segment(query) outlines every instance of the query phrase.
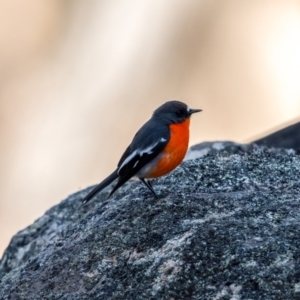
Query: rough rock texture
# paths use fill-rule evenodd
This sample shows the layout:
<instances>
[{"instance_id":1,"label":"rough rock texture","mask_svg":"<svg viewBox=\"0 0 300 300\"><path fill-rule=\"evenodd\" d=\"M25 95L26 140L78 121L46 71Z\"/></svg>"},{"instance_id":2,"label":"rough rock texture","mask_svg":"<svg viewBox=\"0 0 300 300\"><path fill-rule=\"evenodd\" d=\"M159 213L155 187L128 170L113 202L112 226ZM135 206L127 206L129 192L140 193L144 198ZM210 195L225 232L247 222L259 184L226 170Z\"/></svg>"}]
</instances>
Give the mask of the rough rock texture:
<instances>
[{"instance_id":1,"label":"rough rock texture","mask_svg":"<svg viewBox=\"0 0 300 300\"><path fill-rule=\"evenodd\" d=\"M226 150L227 153L234 154L241 154L248 151L253 148L253 145L249 144L241 144L229 141L217 141L213 142L204 142L193 146L189 149L187 154L185 158L185 160L189 160L202 157L208 155L208 154L212 155L217 153L222 150Z\"/></svg>"},{"instance_id":2,"label":"rough rock texture","mask_svg":"<svg viewBox=\"0 0 300 300\"><path fill-rule=\"evenodd\" d=\"M254 299L300 299L300 183L299 179L300 159L292 150L280 150L226 143L217 152L215 143L210 143L211 150L198 159L186 161L170 175L156 181L153 185L162 198L156 201L140 182L133 181L127 184L110 200L106 200L109 189L103 192L86 206L81 206L81 201L88 189L72 195L50 210L32 225L20 232L13 238L0 263L0 299L174 299Z\"/></svg>"}]
</instances>

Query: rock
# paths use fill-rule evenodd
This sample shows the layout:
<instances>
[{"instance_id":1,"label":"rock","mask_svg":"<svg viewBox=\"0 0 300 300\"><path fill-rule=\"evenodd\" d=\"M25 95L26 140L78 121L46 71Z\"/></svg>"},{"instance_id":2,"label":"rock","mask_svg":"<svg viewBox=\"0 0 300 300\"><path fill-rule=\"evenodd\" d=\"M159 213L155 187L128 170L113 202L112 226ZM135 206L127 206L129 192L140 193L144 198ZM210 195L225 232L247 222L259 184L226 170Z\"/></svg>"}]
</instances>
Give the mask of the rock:
<instances>
[{"instance_id":1,"label":"rock","mask_svg":"<svg viewBox=\"0 0 300 300\"><path fill-rule=\"evenodd\" d=\"M255 145L248 146L225 144L216 152L211 143L211 151L197 159L186 161L170 175L159 179L154 183L155 189L161 198L156 201L140 182L130 181L110 199L106 200L109 190L105 190L86 206L81 206L81 201L90 188L72 195L51 209L33 224L14 236L0 263L0 299L212 299L300 299L300 183L299 179L300 159L293 151L263 148Z\"/></svg>"},{"instance_id":2,"label":"rock","mask_svg":"<svg viewBox=\"0 0 300 300\"><path fill-rule=\"evenodd\" d=\"M254 147L250 144L242 144L229 141L215 141L213 142L203 142L199 144L193 146L189 148L188 152L185 158L185 160L187 160L199 158L207 155L208 154L213 154L226 149L226 152L232 154L241 154L246 151L248 151Z\"/></svg>"},{"instance_id":3,"label":"rock","mask_svg":"<svg viewBox=\"0 0 300 300\"><path fill-rule=\"evenodd\" d=\"M254 141L256 144L270 147L285 148L289 148L297 150L299 153L300 149L300 122L291 125L283 128L258 140Z\"/></svg>"}]
</instances>

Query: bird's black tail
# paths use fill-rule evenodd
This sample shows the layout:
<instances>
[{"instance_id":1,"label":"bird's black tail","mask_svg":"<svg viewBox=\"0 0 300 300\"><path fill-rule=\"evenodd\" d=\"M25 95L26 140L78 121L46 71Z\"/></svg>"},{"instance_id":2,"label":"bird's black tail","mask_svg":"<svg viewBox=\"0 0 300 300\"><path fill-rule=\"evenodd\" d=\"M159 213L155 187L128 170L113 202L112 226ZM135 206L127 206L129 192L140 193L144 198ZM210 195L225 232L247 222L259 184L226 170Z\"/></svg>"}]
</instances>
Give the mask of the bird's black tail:
<instances>
[{"instance_id":1,"label":"bird's black tail","mask_svg":"<svg viewBox=\"0 0 300 300\"><path fill-rule=\"evenodd\" d=\"M111 174L94 188L83 200L83 204L87 203L90 200L99 192L103 190L103 189L109 185L118 178L117 170L116 170Z\"/></svg>"}]
</instances>

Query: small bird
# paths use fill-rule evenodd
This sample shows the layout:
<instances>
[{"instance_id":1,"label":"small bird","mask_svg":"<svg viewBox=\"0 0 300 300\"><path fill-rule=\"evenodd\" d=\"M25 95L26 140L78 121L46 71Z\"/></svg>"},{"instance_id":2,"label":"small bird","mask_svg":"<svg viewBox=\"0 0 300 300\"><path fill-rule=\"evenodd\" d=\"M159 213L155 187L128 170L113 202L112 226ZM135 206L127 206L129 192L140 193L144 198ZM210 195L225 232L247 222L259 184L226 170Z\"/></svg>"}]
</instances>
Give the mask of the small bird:
<instances>
[{"instance_id":1,"label":"small bird","mask_svg":"<svg viewBox=\"0 0 300 300\"><path fill-rule=\"evenodd\" d=\"M190 118L192 114L203 111L199 109L192 109L183 102L173 100L166 102L155 110L152 116L139 130L135 135L132 141L123 154L117 166L117 169L93 189L83 200L83 204L87 203L91 199L114 181L118 179L117 183L109 194L108 198L119 188L134 176L140 179L152 193L157 200L158 197L151 184L147 179L151 179L163 176L173 170L181 163L184 158L188 148L189 138L189 132Z\"/></svg>"}]
</instances>

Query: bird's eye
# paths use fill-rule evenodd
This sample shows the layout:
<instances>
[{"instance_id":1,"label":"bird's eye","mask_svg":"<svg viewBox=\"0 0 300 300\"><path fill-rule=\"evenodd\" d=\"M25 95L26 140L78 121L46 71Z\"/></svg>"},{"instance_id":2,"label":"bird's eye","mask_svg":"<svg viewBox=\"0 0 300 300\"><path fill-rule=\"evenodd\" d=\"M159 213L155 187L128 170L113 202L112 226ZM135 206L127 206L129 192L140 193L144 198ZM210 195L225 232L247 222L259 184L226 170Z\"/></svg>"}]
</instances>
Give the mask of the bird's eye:
<instances>
[{"instance_id":1,"label":"bird's eye","mask_svg":"<svg viewBox=\"0 0 300 300\"><path fill-rule=\"evenodd\" d=\"M177 112L176 110L176 115L179 117L183 116L183 111L182 110L178 110Z\"/></svg>"}]
</instances>

